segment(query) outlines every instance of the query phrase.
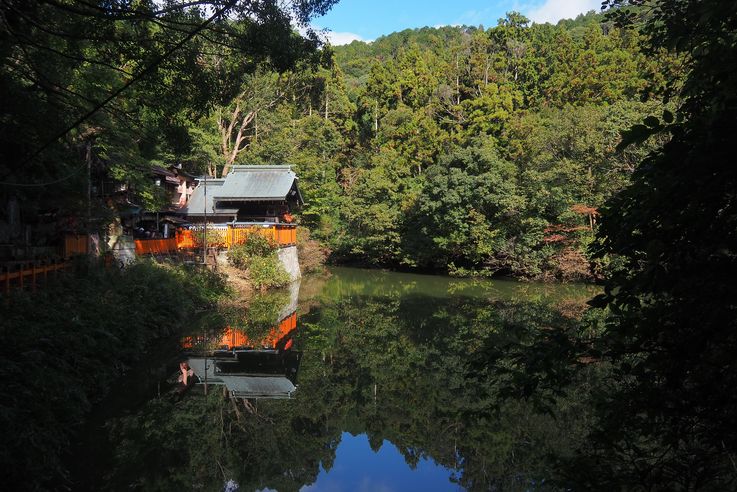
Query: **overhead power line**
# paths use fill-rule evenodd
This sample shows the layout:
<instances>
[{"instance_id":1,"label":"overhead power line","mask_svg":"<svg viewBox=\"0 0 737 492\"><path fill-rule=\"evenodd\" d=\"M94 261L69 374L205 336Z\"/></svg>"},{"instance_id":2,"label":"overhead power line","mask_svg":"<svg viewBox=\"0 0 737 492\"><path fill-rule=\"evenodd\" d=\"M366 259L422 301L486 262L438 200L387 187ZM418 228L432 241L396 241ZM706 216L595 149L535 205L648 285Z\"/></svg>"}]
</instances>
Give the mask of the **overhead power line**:
<instances>
[{"instance_id":1,"label":"overhead power line","mask_svg":"<svg viewBox=\"0 0 737 492\"><path fill-rule=\"evenodd\" d=\"M149 65L135 75L133 77L103 100L98 103L90 110L81 116L71 124L50 139L19 164L21 166L25 165L40 155L45 150L107 105L135 83L140 80L172 55L184 45L207 27L211 23L235 4L237 0L231 0L222 7L173 46ZM33 187L34 186L45 186L57 183L70 178L76 173L76 171L66 177L53 181L42 183L24 183L0 182L0 185Z\"/></svg>"}]
</instances>

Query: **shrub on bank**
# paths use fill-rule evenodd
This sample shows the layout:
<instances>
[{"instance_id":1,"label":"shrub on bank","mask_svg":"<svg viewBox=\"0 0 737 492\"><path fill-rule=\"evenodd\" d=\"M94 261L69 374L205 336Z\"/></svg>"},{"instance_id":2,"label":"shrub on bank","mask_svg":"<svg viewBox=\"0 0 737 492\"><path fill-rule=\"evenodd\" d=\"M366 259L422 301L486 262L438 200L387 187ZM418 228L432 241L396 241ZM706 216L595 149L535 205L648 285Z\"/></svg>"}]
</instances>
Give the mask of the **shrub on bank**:
<instances>
[{"instance_id":1,"label":"shrub on bank","mask_svg":"<svg viewBox=\"0 0 737 492\"><path fill-rule=\"evenodd\" d=\"M309 229L302 227L297 227L297 244L298 256L301 269L304 274L323 272L325 264L331 251L320 242L312 238Z\"/></svg>"},{"instance_id":2,"label":"shrub on bank","mask_svg":"<svg viewBox=\"0 0 737 492\"><path fill-rule=\"evenodd\" d=\"M250 233L244 243L231 247L228 253L228 259L231 265L247 272L249 280L254 288L262 290L272 288L286 286L291 279L277 256L278 245L273 241L257 233Z\"/></svg>"},{"instance_id":3,"label":"shrub on bank","mask_svg":"<svg viewBox=\"0 0 737 492\"><path fill-rule=\"evenodd\" d=\"M289 282L291 278L279 260L275 253L271 255L264 257L257 256L252 258L248 272L249 279L255 288L260 289L267 289L286 286Z\"/></svg>"},{"instance_id":4,"label":"shrub on bank","mask_svg":"<svg viewBox=\"0 0 737 492\"><path fill-rule=\"evenodd\" d=\"M0 380L0 433L4 441L0 451L0 467L5 471L6 483L22 484L25 489L44 488L53 482L58 485L65 472L62 457L92 404L105 396L112 383L134 364L153 340L173 334L198 310L211 304L226 291L224 279L208 270L140 262L123 270L83 267L63 276L37 293L17 292L0 301L0 338Z\"/></svg>"},{"instance_id":5,"label":"shrub on bank","mask_svg":"<svg viewBox=\"0 0 737 492\"><path fill-rule=\"evenodd\" d=\"M232 246L228 253L228 257L231 264L238 268L245 269L249 268L251 259L255 257L268 257L275 253L279 246L272 240L256 232L253 232L247 235L244 243Z\"/></svg>"}]
</instances>

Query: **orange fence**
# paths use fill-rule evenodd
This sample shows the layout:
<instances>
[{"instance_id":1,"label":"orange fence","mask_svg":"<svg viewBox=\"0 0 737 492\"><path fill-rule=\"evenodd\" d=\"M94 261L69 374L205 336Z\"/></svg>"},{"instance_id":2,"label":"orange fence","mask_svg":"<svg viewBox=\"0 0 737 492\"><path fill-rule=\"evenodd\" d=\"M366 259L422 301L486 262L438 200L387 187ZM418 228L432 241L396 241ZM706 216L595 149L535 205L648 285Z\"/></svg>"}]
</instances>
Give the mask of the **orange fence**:
<instances>
[{"instance_id":1,"label":"orange fence","mask_svg":"<svg viewBox=\"0 0 737 492\"><path fill-rule=\"evenodd\" d=\"M46 260L44 261L22 262L15 262L3 264L0 271L0 285L2 285L3 292L7 294L13 287L22 290L27 286L33 291L35 291L39 282L46 282L48 278L49 273L56 274L58 271L67 267L69 263L64 261Z\"/></svg>"},{"instance_id":2,"label":"orange fence","mask_svg":"<svg viewBox=\"0 0 737 492\"><path fill-rule=\"evenodd\" d=\"M136 255L155 254L166 254L177 253L177 238L170 238L168 239L149 239L135 240Z\"/></svg>"},{"instance_id":3,"label":"orange fence","mask_svg":"<svg viewBox=\"0 0 737 492\"><path fill-rule=\"evenodd\" d=\"M63 258L69 258L75 255L86 255L89 251L89 239L87 235L66 234L64 240Z\"/></svg>"},{"instance_id":4,"label":"orange fence","mask_svg":"<svg viewBox=\"0 0 737 492\"><path fill-rule=\"evenodd\" d=\"M207 235L207 242L209 246L226 248L245 243L250 234L260 234L272 240L281 247L296 245L296 225L290 224L228 224L227 228L220 226L216 228L208 226ZM181 249L193 249L202 246L203 229L182 230L177 233L176 248Z\"/></svg>"},{"instance_id":5,"label":"orange fence","mask_svg":"<svg viewBox=\"0 0 737 492\"><path fill-rule=\"evenodd\" d=\"M258 233L274 241L281 247L296 245L296 225L292 224L241 224L228 224L227 227L208 227L207 234L207 242L210 247L230 248L231 246L244 243L250 234ZM192 250L201 247L203 233L201 229L181 229L177 231L175 238L163 239L135 239L135 249L137 255L153 254L158 255L175 253L181 250ZM89 240L87 235L65 235L63 257L69 259L71 256L89 254Z\"/></svg>"},{"instance_id":6,"label":"orange fence","mask_svg":"<svg viewBox=\"0 0 737 492\"><path fill-rule=\"evenodd\" d=\"M176 247L179 249L194 249L197 245L194 235L193 230L181 229L177 231L176 238Z\"/></svg>"},{"instance_id":7,"label":"orange fence","mask_svg":"<svg viewBox=\"0 0 737 492\"><path fill-rule=\"evenodd\" d=\"M229 247L233 245L242 244L247 240L248 235L255 233L261 234L277 243L280 247L293 245L296 244L296 226L291 224L270 224L265 227L260 225L230 226L228 230L227 245Z\"/></svg>"}]
</instances>

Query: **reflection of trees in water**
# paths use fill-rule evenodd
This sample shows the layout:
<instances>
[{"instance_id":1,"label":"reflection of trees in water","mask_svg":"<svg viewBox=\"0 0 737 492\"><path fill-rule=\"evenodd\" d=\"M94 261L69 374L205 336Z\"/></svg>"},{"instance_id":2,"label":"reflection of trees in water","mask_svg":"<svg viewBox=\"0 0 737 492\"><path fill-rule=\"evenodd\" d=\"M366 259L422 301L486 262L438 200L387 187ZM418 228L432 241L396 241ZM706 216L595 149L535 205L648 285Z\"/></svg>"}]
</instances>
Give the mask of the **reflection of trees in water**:
<instances>
[{"instance_id":1,"label":"reflection of trees in water","mask_svg":"<svg viewBox=\"0 0 737 492\"><path fill-rule=\"evenodd\" d=\"M401 299L360 300L352 305L323 308L319 314L320 322L309 324L309 329L322 336L303 331L308 354L327 353L325 366L303 361L303 390L307 395L324 389L325 395L312 399L322 402L349 424L347 431L368 433L370 443L381 443L385 438L397 446L411 466L424 456L456 471L459 483L470 489L526 489L531 482L553 478L549 455L569 455L583 433L579 429L585 410L580 401L566 400L553 417L537 410L533 400L501 400L500 395L513 380L514 359L497 357L495 366L468 365L474 356L487 358L488 348L539 343L533 335L553 326L560 328L571 327L571 323L541 304L503 303L480 305L475 301L453 300L430 304L422 297ZM539 389L541 402L556 403L556 397L550 391ZM309 367L325 370L324 378L308 376ZM309 344L318 339L330 342L319 350ZM304 389L311 382L315 388Z\"/></svg>"},{"instance_id":2,"label":"reflection of trees in water","mask_svg":"<svg viewBox=\"0 0 737 492\"><path fill-rule=\"evenodd\" d=\"M428 301L425 296L354 297L332 304L324 304L302 317L297 343L304 349L297 400L233 402L216 390L206 398L193 394L179 402L164 399L151 402L138 414L119 421L114 430L120 441L113 484L129 483L136 476L141 488L157 490L198 487L216 490L232 478L245 489L296 490L315 481L321 466L330 471L342 433L366 434L375 451L387 440L396 445L411 468L425 457L453 471L453 480L469 490L590 489L603 482L637 485L637 471L651 463L659 450L639 436L622 436L594 421L598 398L611 391L610 375L605 367L577 358L582 349L572 342L581 322L542 302L480 302L476 299L460 298ZM611 437L630 443L642 455L634 457L628 449L615 454L591 439L599 428L613 433ZM665 477L663 483L674 483L674 478Z\"/></svg>"},{"instance_id":3,"label":"reflection of trees in water","mask_svg":"<svg viewBox=\"0 0 737 492\"><path fill-rule=\"evenodd\" d=\"M290 291L286 289L281 289L258 293L254 293L247 301L233 300L222 302L217 309L204 316L198 325L197 332L189 334L198 337L204 332L212 334L208 338L209 345L205 347L200 339L197 349L210 350L217 348L220 343L220 337L216 334L222 334L227 329L237 330L251 340L262 340L282 319L282 314L290 315L292 312L284 312L292 300Z\"/></svg>"},{"instance_id":4,"label":"reflection of trees in water","mask_svg":"<svg viewBox=\"0 0 737 492\"><path fill-rule=\"evenodd\" d=\"M210 395L207 400L194 394L178 403L162 400L152 402L138 415L119 421L116 432L121 436L114 478L141 477L146 489L163 489L169 473L183 489L201 483L205 489L219 489L226 479L235 479L245 490L265 488L295 490L316 480L321 465L330 471L342 433L366 434L374 451L386 440L395 444L411 467L425 457L453 470L453 480L470 490L595 489L602 483L637 486L643 469L648 472L648 488L685 480L689 467L663 468L670 476L656 477L647 468L656 465L662 450L639 435L623 436L614 422L596 422L596 409L617 384L616 376L594 358L581 359L582 343L594 333L581 331L579 317L545 303L512 301L486 302L468 298L439 299L397 294L378 297L353 296L334 303L324 303L301 318L296 341L304 351L296 401L252 401L254 412L237 411L221 394ZM703 454L694 443L683 443L683 460L726 460ZM596 326L595 313L583 314L585 326ZM629 446L615 452L605 445L607 440Z\"/></svg>"},{"instance_id":5,"label":"reflection of trees in water","mask_svg":"<svg viewBox=\"0 0 737 492\"><path fill-rule=\"evenodd\" d=\"M135 415L119 419L111 428L112 442L118 442L115 452L115 466L107 478L109 489L121 489L173 491L197 489L222 491L223 484L232 479L241 485L241 490L254 490L266 487L282 491L298 490L303 484L314 482L319 471L319 463L331 465L339 437L326 435L324 427L293 413L295 407L286 401L255 402L229 398L221 388L214 388L208 395L194 394L180 401L164 398L151 401ZM294 426L301 428L295 433Z\"/></svg>"},{"instance_id":6,"label":"reflection of trees in water","mask_svg":"<svg viewBox=\"0 0 737 492\"><path fill-rule=\"evenodd\" d=\"M581 438L580 423L585 411L580 401L565 400L552 417L538 411L531 400L502 401L498 395L514 378L514 359L497 358L494 368L469 365L469 361L486 357L489 347L525 342L528 335L557 324L571 323L541 304L503 303L481 305L476 301L452 300L430 303L423 297L360 298L321 307L303 319L298 338L305 351L300 374L301 383L296 401L253 401L256 413L238 412L219 394L211 394L206 400L195 394L178 403L161 400L152 402L137 415L120 421L116 432L122 437L115 477L141 476L146 489L157 489L169 473L179 485L203 484L216 490L233 477L245 490L265 487L290 491L315 481L321 464L330 470L342 432L366 433L374 450L386 439L397 446L411 467L426 457L455 471L455 480L468 489L525 489L533 481L552 478L549 455L568 455ZM541 389L541 402L556 403L555 396ZM140 470L134 464L146 462ZM140 432L148 432L145 442Z\"/></svg>"}]
</instances>

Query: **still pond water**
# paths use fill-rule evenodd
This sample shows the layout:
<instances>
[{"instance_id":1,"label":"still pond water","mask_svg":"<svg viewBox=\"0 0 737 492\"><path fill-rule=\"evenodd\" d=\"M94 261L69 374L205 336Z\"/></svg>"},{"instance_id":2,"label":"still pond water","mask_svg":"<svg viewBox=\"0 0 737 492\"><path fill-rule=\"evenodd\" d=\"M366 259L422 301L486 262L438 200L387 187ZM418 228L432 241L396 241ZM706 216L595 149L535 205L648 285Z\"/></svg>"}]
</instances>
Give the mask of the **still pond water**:
<instances>
[{"instance_id":1,"label":"still pond water","mask_svg":"<svg viewBox=\"0 0 737 492\"><path fill-rule=\"evenodd\" d=\"M304 279L290 289L255 297L249 304L207 314L178 339L163 345L128 376L94 415L73 474L79 489L138 490L420 491L471 490L546 490L554 456L566 456L581 437L582 410L574 400L566 399L553 414L541 412L529 398L519 398L528 388L515 388L514 356L512 348L548 330L574 325L583 303L595 293L594 287L453 279L444 277L334 268L329 276ZM176 381L181 360L192 368L187 388Z\"/></svg>"}]
</instances>

